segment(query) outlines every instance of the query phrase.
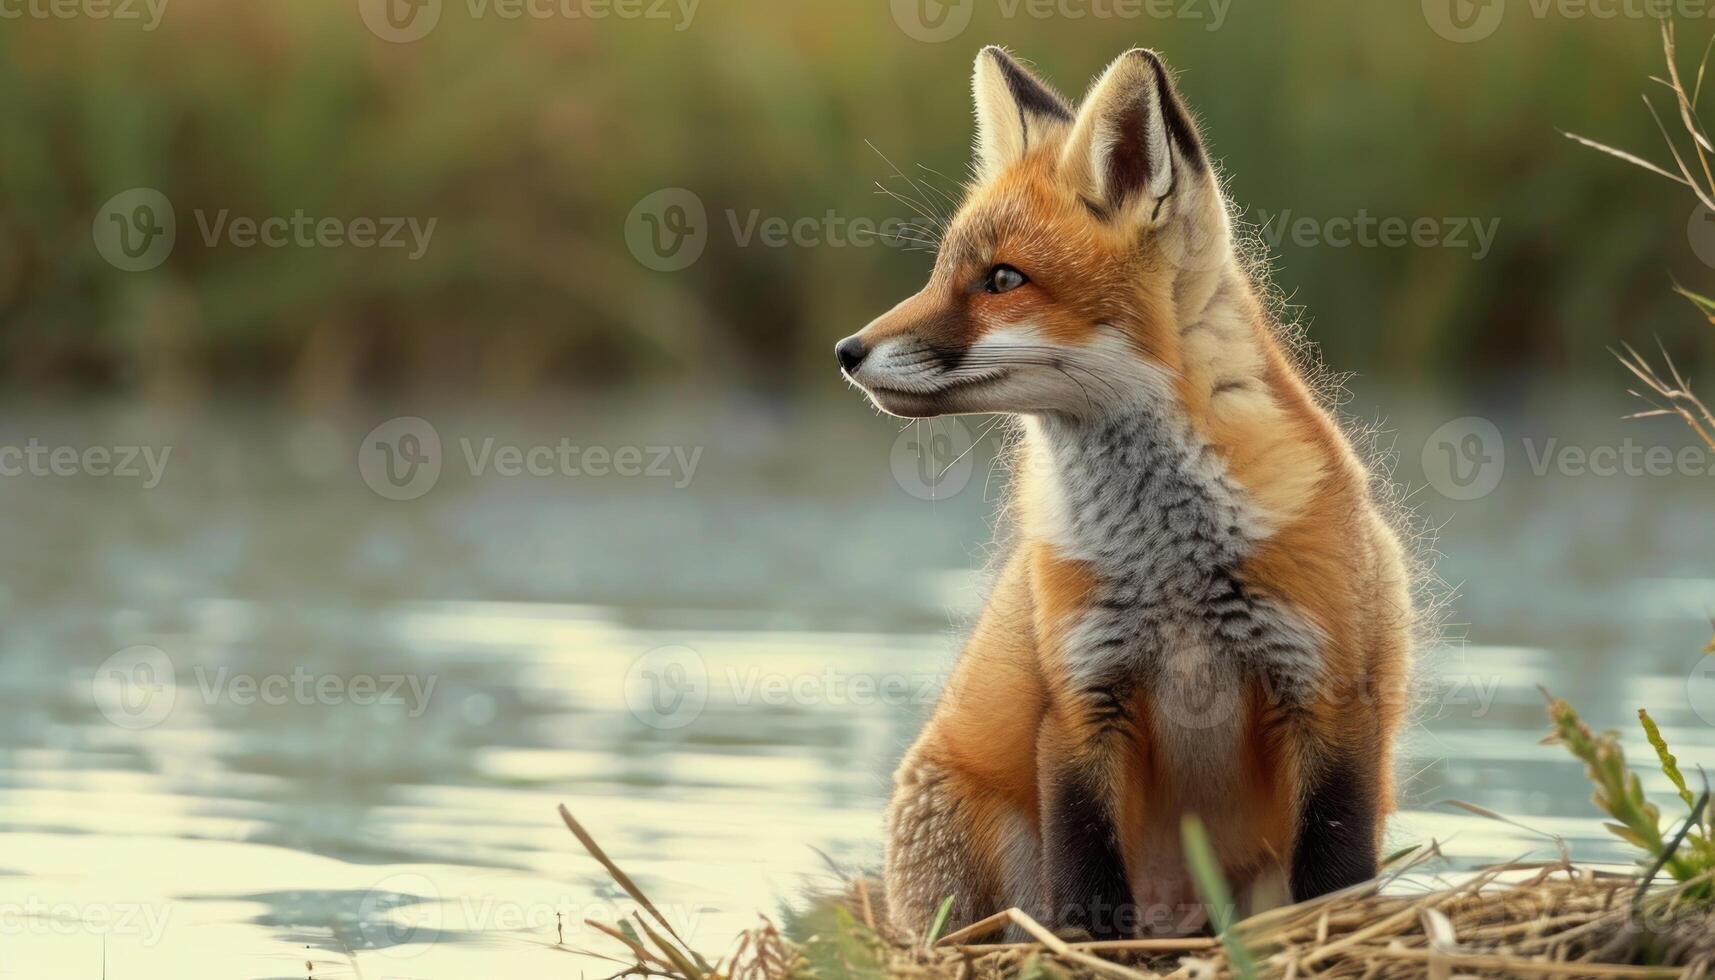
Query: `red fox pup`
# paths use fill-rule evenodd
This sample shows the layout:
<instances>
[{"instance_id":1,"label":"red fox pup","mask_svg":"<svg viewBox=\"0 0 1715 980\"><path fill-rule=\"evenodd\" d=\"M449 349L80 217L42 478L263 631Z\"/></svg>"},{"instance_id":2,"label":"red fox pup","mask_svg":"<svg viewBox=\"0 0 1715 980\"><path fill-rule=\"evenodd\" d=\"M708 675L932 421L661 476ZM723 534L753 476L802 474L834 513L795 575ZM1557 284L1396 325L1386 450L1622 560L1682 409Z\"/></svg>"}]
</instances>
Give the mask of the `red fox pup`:
<instances>
[{"instance_id":1,"label":"red fox pup","mask_svg":"<svg viewBox=\"0 0 1715 980\"><path fill-rule=\"evenodd\" d=\"M885 873L891 919L900 931L921 935L945 898L955 899L948 929L1016 905L1057 929L1104 939L1199 930L1205 922L1180 849L1182 817L1201 818L1238 901L1250 909L1317 896L1374 876L1384 821L1394 806L1393 743L1404 713L1414 620L1406 554L1370 492L1367 468L1295 367L1233 241L1221 181L1162 61L1150 50L1129 50L1109 66L1076 109L998 47L985 48L975 62L977 137L973 186L946 230L927 286L836 346L840 367L883 411L905 418L1004 412L1020 418L1022 456L1013 481L1011 549L932 719L900 763L887 816Z\"/></svg>"}]
</instances>

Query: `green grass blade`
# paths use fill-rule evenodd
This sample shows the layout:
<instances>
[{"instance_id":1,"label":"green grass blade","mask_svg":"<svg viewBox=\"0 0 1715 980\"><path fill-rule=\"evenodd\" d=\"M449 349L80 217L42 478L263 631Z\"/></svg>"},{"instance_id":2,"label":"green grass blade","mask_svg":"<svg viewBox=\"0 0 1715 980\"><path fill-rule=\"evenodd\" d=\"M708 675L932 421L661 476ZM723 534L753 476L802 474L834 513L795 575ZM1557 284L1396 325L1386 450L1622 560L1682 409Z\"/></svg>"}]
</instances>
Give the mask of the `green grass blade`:
<instances>
[{"instance_id":1,"label":"green grass blade","mask_svg":"<svg viewBox=\"0 0 1715 980\"><path fill-rule=\"evenodd\" d=\"M1381 869L1386 870L1404 858L1420 850L1423 845L1419 844L1414 844L1395 851L1385 857L1380 864Z\"/></svg>"},{"instance_id":2,"label":"green grass blade","mask_svg":"<svg viewBox=\"0 0 1715 980\"><path fill-rule=\"evenodd\" d=\"M1677 763L1677 759L1671 752L1657 725L1644 709L1638 709L1638 715L1649 742L1657 754L1662 771L1673 783L1682 799L1688 807L1696 806L1696 799L1690 791Z\"/></svg>"},{"instance_id":3,"label":"green grass blade","mask_svg":"<svg viewBox=\"0 0 1715 980\"><path fill-rule=\"evenodd\" d=\"M947 922L954 899L954 895L949 895L943 901L938 908L925 940L925 945L933 945L940 936Z\"/></svg>"},{"instance_id":4,"label":"green grass blade","mask_svg":"<svg viewBox=\"0 0 1715 980\"><path fill-rule=\"evenodd\" d=\"M1672 287L1674 291L1691 302L1708 318L1715 322L1715 300L1688 289L1675 282Z\"/></svg>"},{"instance_id":5,"label":"green grass blade","mask_svg":"<svg viewBox=\"0 0 1715 980\"><path fill-rule=\"evenodd\" d=\"M1234 919L1234 907L1225 877L1202 823L1196 816L1187 814L1182 821L1182 842L1188 865L1200 896L1209 909L1209 914L1226 949L1234 974L1244 980L1255 980L1258 968L1239 935L1231 929Z\"/></svg>"},{"instance_id":6,"label":"green grass blade","mask_svg":"<svg viewBox=\"0 0 1715 980\"><path fill-rule=\"evenodd\" d=\"M1706 791L1694 804L1690 815L1680 829L1664 848L1662 854L1642 875L1632 902L1634 913L1642 907L1644 895L1655 878L1664 867L1671 867L1675 865L1674 857L1680 846L1688 837L1693 827L1699 823L1710 798L1710 792ZM1671 872L1677 880L1686 881L1701 874L1705 869L1693 866L1689 874ZM1707 881L1691 894L1697 900L1707 897Z\"/></svg>"},{"instance_id":7,"label":"green grass blade","mask_svg":"<svg viewBox=\"0 0 1715 980\"><path fill-rule=\"evenodd\" d=\"M1066 980L1066 974L1043 960L1039 953L1031 953L1020 966L1015 980Z\"/></svg>"}]
</instances>

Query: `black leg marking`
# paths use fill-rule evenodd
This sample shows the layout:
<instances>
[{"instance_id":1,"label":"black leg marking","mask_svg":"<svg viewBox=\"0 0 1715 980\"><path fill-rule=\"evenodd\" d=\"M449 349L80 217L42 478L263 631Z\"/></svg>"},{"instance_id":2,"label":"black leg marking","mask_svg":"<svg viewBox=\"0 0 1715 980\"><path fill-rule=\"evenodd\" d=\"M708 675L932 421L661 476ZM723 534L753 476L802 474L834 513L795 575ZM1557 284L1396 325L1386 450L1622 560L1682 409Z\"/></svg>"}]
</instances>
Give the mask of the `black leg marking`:
<instances>
[{"instance_id":1,"label":"black leg marking","mask_svg":"<svg viewBox=\"0 0 1715 980\"><path fill-rule=\"evenodd\" d=\"M1065 770L1047 775L1044 800L1044 867L1053 925L1084 930L1096 939L1118 939L1131 937L1132 900L1111 803L1099 783L1087 773Z\"/></svg>"},{"instance_id":2,"label":"black leg marking","mask_svg":"<svg viewBox=\"0 0 1715 980\"><path fill-rule=\"evenodd\" d=\"M1325 764L1304 802L1292 864L1291 889L1294 901L1303 901L1374 878L1378 870L1376 794L1377 783L1368 766L1349 759L1331 759Z\"/></svg>"}]
</instances>

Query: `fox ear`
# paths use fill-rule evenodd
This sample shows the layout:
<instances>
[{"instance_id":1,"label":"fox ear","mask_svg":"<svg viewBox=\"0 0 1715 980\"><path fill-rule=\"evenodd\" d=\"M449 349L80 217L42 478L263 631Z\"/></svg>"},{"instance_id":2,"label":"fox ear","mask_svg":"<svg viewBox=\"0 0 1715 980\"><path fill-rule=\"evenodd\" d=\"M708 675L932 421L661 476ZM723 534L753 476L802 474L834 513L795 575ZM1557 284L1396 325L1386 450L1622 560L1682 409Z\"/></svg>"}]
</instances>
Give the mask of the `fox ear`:
<instances>
[{"instance_id":1,"label":"fox ear","mask_svg":"<svg viewBox=\"0 0 1715 980\"><path fill-rule=\"evenodd\" d=\"M1074 121L1071 109L1063 98L998 46L988 46L978 53L973 75L973 91L977 121L977 147L975 164L979 179L991 179L1007 167L1019 161L1033 148L1064 133Z\"/></svg>"},{"instance_id":2,"label":"fox ear","mask_svg":"<svg viewBox=\"0 0 1715 980\"><path fill-rule=\"evenodd\" d=\"M1116 59L1094 85L1082 105L1061 161L1065 174L1096 205L1108 214L1126 213L1140 204L1148 206L1144 215L1152 220L1160 216L1160 204L1188 181L1208 173L1207 159L1195 127L1179 98L1165 66L1153 52L1135 48Z\"/></svg>"}]
</instances>

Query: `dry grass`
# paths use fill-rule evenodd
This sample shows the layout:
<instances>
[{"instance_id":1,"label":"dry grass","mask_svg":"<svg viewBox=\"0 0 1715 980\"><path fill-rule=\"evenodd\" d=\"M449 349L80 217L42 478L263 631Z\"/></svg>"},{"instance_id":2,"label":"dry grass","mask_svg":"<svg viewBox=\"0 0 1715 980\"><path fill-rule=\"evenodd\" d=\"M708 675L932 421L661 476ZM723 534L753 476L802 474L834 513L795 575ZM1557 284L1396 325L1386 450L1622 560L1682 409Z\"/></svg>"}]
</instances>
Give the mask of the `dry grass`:
<instances>
[{"instance_id":1,"label":"dry grass","mask_svg":"<svg viewBox=\"0 0 1715 980\"><path fill-rule=\"evenodd\" d=\"M736 940L730 952L713 963L700 956L562 805L560 813L569 830L641 909L619 928L588 922L622 946L614 976L659 977L668 980L778 980L903 977L956 980L1087 978L1150 980L1349 978L1562 977L1715 979L1715 825L1708 787L1695 794L1659 729L1644 710L1638 716L1657 761L1687 809L1675 832L1664 831L1662 815L1627 762L1617 732L1590 730L1568 703L1545 693L1550 732L1543 744L1560 746L1583 763L1608 830L1637 849L1637 870L1621 874L1573 864L1562 842L1557 861L1500 865L1449 877L1430 872L1442 856L1438 845L1410 849L1389 859L1379 878L1314 900L1264 912L1234 923L1212 913L1218 936L1071 943L1015 907L943 936L940 915L926 938L894 935L887 925L884 894L867 878L853 879L843 894L825 898L787 934L766 918ZM1203 902L1215 912L1232 907L1213 852L1195 819L1186 820L1185 853ZM1478 806L1458 804L1471 812L1513 823Z\"/></svg>"},{"instance_id":2,"label":"dry grass","mask_svg":"<svg viewBox=\"0 0 1715 980\"><path fill-rule=\"evenodd\" d=\"M1715 450L1715 415L1694 393L1664 348L1660 353L1667 372L1665 378L1641 355L1629 345L1625 345L1623 352L1615 352L1621 363L1644 383L1648 392L1628 388L1629 393L1650 405L1649 409L1626 416L1631 419L1671 416L1679 416L1711 450ZM1679 287L1678 292L1693 299L1715 324L1715 303Z\"/></svg>"},{"instance_id":3,"label":"dry grass","mask_svg":"<svg viewBox=\"0 0 1715 980\"><path fill-rule=\"evenodd\" d=\"M910 977L957 980L1080 978L1174 980L1251 975L1261 978L1421 978L1496 977L1715 978L1715 921L1707 907L1684 897L1711 876L1639 891L1640 876L1582 868L1567 860L1491 867L1449 883L1423 869L1441 856L1435 846L1424 848L1382 878L1333 895L1253 916L1234 925L1225 939L1241 944L1255 962L1250 971L1237 970L1220 940L1203 937L1070 944L1015 908L927 944L889 935L873 884L861 879L817 910L814 933L790 939L768 919L738 938L728 954L711 963L685 944L648 900L562 806L561 815L578 839L644 910L625 930L590 923L615 939L621 951L615 975L683 980L790 980L813 977ZM998 933L1010 924L1032 938L1023 942L1000 942Z\"/></svg>"},{"instance_id":4,"label":"dry grass","mask_svg":"<svg viewBox=\"0 0 1715 980\"><path fill-rule=\"evenodd\" d=\"M1675 26L1671 20L1662 21L1662 42L1667 75L1650 79L1671 93L1682 136L1677 140L1648 96L1643 99L1675 163L1672 170L1597 140L1569 133L1568 138L1687 187L1703 208L1715 213L1715 169L1711 162L1715 148L1698 114L1700 95L1715 37L1705 46L1691 86L1687 88L1678 67ZM1661 356L1665 370L1660 370L1628 344L1614 354L1623 365L1644 384L1645 390L1630 389L1630 393L1651 407L1628 418L1679 416L1708 447L1715 451L1715 415L1695 394L1663 346ZM1689 300L1710 323L1715 324L1715 300L1676 284L1675 291ZM1689 153L1682 153L1680 141L1688 143Z\"/></svg>"},{"instance_id":5,"label":"dry grass","mask_svg":"<svg viewBox=\"0 0 1715 980\"><path fill-rule=\"evenodd\" d=\"M1562 860L1544 864L1500 866L1484 870L1455 885L1427 888L1417 895L1397 893L1416 880L1405 876L1385 895L1378 886L1266 913L1237 926L1244 942L1263 952L1260 977L1449 977L1453 976L1666 977L1708 977L1715 969L1715 923L1706 909L1680 902L1683 883L1639 898L1637 875L1603 873Z\"/></svg>"},{"instance_id":6,"label":"dry grass","mask_svg":"<svg viewBox=\"0 0 1715 980\"><path fill-rule=\"evenodd\" d=\"M1395 855L1377 879L1310 901L1264 912L1235 923L1213 914L1219 936L1071 943L1015 907L943 936L939 918L926 938L894 935L887 925L884 894L866 877L852 880L843 894L824 899L787 935L766 919L737 939L730 953L712 963L698 954L562 805L559 813L575 837L641 909L620 928L589 922L622 946L615 975L680 980L778 980L903 977L956 980L1086 978L1197 980L1229 976L1275 980L1305 978L1622 977L1715 980L1715 823L1708 815L1709 791L1694 795L1659 730L1645 712L1638 713L1657 760L1688 810L1676 833L1663 833L1662 816L1628 765L1616 732L1593 732L1566 702L1549 697L1550 744L1559 745L1583 763L1609 830L1638 849L1637 869L1624 874L1572 864L1563 842L1555 862L1507 864L1449 877L1431 872L1443 855L1434 843ZM1186 855L1204 902L1213 910L1232 908L1213 853L1194 818L1186 821ZM1472 813L1507 820L1471 804L1460 804Z\"/></svg>"}]
</instances>

